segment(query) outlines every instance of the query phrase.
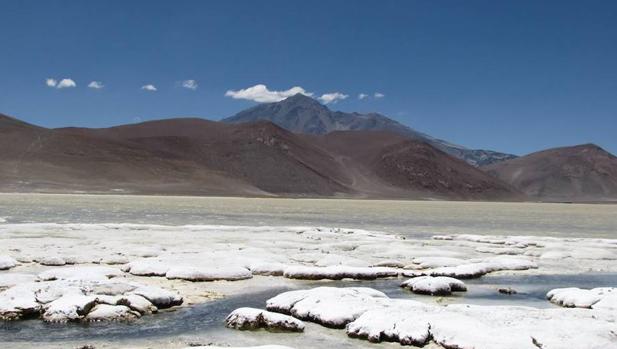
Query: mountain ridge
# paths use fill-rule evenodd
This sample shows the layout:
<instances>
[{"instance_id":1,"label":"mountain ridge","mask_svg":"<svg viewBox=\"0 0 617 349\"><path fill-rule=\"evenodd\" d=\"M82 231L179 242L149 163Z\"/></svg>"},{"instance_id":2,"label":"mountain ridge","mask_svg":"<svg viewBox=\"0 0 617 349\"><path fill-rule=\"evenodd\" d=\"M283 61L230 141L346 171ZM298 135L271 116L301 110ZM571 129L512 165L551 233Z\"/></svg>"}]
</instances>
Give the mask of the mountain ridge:
<instances>
[{"instance_id":1,"label":"mountain ridge","mask_svg":"<svg viewBox=\"0 0 617 349\"><path fill-rule=\"evenodd\" d=\"M268 121L260 121L253 123L230 124L194 118L184 118L150 121L101 129L75 128L48 129L26 124L22 127L1 127L0 150L0 191L19 192L68 192L197 195L320 197L481 200L519 200L523 197L518 191L469 165L438 150L423 141L413 140L389 132L342 131L324 135L306 135L293 133ZM431 155L423 158L406 148L412 145ZM384 157L400 159L406 166L399 168ZM361 144L365 148L365 159L349 149L358 149ZM456 175L448 176L448 171L441 168L452 169ZM326 146L333 141L337 146Z\"/></svg>"},{"instance_id":2,"label":"mountain ridge","mask_svg":"<svg viewBox=\"0 0 617 349\"><path fill-rule=\"evenodd\" d=\"M300 94L296 94L279 102L259 104L251 108L242 111L230 117L222 119L221 122L232 123L254 122L258 120L267 120L293 132L299 133L323 135L334 131L359 130L390 131L413 139L426 141L437 148L449 154L466 161L475 166L480 166L515 158L515 155L480 149L469 149L428 135L413 129L397 121L378 113L365 113L332 111L327 107L311 97Z\"/></svg>"},{"instance_id":3,"label":"mountain ridge","mask_svg":"<svg viewBox=\"0 0 617 349\"><path fill-rule=\"evenodd\" d=\"M70 127L53 129L36 126L0 113L0 192L70 192L240 196L330 197L406 199L491 200L509 201L516 200L606 202L617 201L617 157L594 144L548 149L517 158L478 168L446 153L426 141L387 131L355 130L313 134L294 133L269 121L233 124L194 118L164 119L97 129Z\"/></svg>"}]
</instances>

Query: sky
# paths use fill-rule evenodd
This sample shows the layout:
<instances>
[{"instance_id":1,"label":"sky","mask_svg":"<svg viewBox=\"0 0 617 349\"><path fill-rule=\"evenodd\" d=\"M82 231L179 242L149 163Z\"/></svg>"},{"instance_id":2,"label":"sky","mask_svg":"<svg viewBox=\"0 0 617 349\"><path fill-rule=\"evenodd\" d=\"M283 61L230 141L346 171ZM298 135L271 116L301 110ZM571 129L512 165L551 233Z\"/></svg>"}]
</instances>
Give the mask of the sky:
<instances>
[{"instance_id":1,"label":"sky","mask_svg":"<svg viewBox=\"0 0 617 349\"><path fill-rule=\"evenodd\" d=\"M193 116L217 120L262 102L274 101L296 92L309 94L335 110L382 113L418 130L466 147L498 150L521 155L546 148L594 142L617 155L617 1L482 0L396 1L273 1L60 1L4 0L0 2L0 112L45 127L79 126L100 127L171 117Z\"/></svg>"}]
</instances>

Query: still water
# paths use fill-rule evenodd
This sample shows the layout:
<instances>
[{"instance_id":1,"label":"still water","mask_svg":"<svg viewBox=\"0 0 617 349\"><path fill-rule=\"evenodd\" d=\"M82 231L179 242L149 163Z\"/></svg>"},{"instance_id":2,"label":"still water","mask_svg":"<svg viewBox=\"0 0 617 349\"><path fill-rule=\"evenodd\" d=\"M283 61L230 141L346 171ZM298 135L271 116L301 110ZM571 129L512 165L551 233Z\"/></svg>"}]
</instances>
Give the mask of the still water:
<instances>
[{"instance_id":1,"label":"still water","mask_svg":"<svg viewBox=\"0 0 617 349\"><path fill-rule=\"evenodd\" d=\"M206 334L209 338L237 335L238 331L226 329L224 325L224 318L232 311L240 307L249 307L264 308L267 299L291 289L273 288L268 291L227 298L222 300L189 307L145 317L132 323L50 324L37 320L0 323L0 338L8 342L19 341L37 342L89 340L121 341L182 335L197 338ZM299 282L294 289L309 288L320 286L347 287L361 286L374 288L382 291L392 298L413 299L429 303L438 302L442 304L462 303L484 305L515 305L542 308L556 307L545 299L546 292L554 288L583 284L590 288L617 284L617 274L587 274L583 275L557 275L485 276L479 279L467 280L468 292L455 294L449 297L437 297L417 295L399 287L401 280L387 279L371 281L345 281ZM519 292L514 295L504 295L497 292L499 287L511 287ZM262 333L262 337L268 337L267 333Z\"/></svg>"}]
</instances>

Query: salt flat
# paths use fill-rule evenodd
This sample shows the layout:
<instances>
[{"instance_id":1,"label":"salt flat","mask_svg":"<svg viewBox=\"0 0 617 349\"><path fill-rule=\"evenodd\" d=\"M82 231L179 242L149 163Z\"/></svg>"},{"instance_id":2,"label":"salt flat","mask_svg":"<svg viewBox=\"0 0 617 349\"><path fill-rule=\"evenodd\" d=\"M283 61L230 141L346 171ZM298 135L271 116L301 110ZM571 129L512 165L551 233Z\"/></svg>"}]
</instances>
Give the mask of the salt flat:
<instances>
[{"instance_id":1,"label":"salt flat","mask_svg":"<svg viewBox=\"0 0 617 349\"><path fill-rule=\"evenodd\" d=\"M508 324L490 321L499 305L504 317L520 323L516 331L521 336L503 344L522 343L532 345L525 319L534 318L533 337L546 342L545 348L559 348L559 337L547 337L541 328L546 319L547 330L582 326L578 344L615 343L613 298L617 269L617 251L615 206L581 205L318 200L162 198L109 196L45 195L6 195L0 195L0 258L4 270L0 274L0 312L8 321L0 331L3 347L27 348L31 343L50 348L93 344L97 347L135 347L180 348L189 344L252 345L277 344L298 348L332 345L343 348L399 346L391 343L373 344L350 336L377 340L369 333L386 333L379 309L358 307L359 302L334 301L346 310L358 308L339 325L349 324L347 331L333 330L308 322L303 333L225 330L224 318L236 308L251 307L265 309L267 300L289 290L311 289L318 286L372 287L390 292L386 308L400 303L419 314L433 308L441 316L417 315L409 342L429 348L460 344L496 348L491 334L479 342L464 336L456 321L443 322L460 317L459 325L475 318L490 333L500 336ZM563 281L542 291L542 297L533 296L524 284L511 284L522 294L509 296L498 293L499 278L522 278ZM417 293L443 295L443 287L462 286L444 277L453 277L465 283L467 292L454 292L448 297L415 295L404 282L417 276L424 279L415 284ZM591 291L571 289L554 291L553 303L542 299L547 292L560 287L595 288ZM422 332L422 323L435 325L442 332ZM581 276L594 274L601 280L591 285ZM411 320L402 313L389 321L403 321L408 327ZM438 344L421 339L439 335L442 340ZM95 328L83 325L96 320ZM569 305L591 309L561 308ZM581 217L598 219L580 222ZM45 324L51 320L66 324ZM148 328L159 329L148 335ZM475 304L467 311L466 304Z\"/></svg>"},{"instance_id":2,"label":"salt flat","mask_svg":"<svg viewBox=\"0 0 617 349\"><path fill-rule=\"evenodd\" d=\"M575 204L519 203L430 201L349 200L329 199L236 198L106 195L0 194L0 219L18 223L30 222L81 223L134 223L172 225L203 224L242 225L252 226L275 225L349 227L398 233L408 236L428 236L441 233L455 233L510 235L524 235L614 238L617 230L617 205L605 204L589 205Z\"/></svg>"}]
</instances>

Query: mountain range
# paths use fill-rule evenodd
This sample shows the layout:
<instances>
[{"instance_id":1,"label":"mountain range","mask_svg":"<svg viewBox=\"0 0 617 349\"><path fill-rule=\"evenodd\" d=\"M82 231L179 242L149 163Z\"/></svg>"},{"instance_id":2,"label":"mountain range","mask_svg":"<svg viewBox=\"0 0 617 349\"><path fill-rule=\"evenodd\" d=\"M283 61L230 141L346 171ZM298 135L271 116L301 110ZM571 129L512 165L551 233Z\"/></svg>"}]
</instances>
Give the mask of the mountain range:
<instances>
[{"instance_id":1,"label":"mountain range","mask_svg":"<svg viewBox=\"0 0 617 349\"><path fill-rule=\"evenodd\" d=\"M332 111L311 97L299 93L280 102L260 104L254 107L240 112L235 115L221 120L228 123L243 123L264 120L272 122L281 127L296 133L323 135L335 131L350 131L371 130L388 131L402 135L409 138L424 141L441 150L458 158L462 159L475 166L481 166L515 158L515 155L480 149L470 149L441 140L420 132L378 113L347 113L339 111Z\"/></svg>"},{"instance_id":2,"label":"mountain range","mask_svg":"<svg viewBox=\"0 0 617 349\"><path fill-rule=\"evenodd\" d=\"M553 149L516 158L500 153L482 151L490 161L469 162L464 156L453 154L454 149L462 149L413 130L381 115L334 112L305 96L293 96L281 102L261 105L219 122L195 118L168 119L97 129L71 127L52 129L36 126L0 113L0 192L124 193L178 195L264 196L478 200L617 201L617 158L597 146L587 145Z\"/></svg>"},{"instance_id":3,"label":"mountain range","mask_svg":"<svg viewBox=\"0 0 617 349\"><path fill-rule=\"evenodd\" d=\"M4 151L0 155L0 191L86 192L202 195L287 196L329 196L391 198L419 198L489 200L509 200L523 197L518 191L463 161L450 156L424 142L385 132L343 131L322 135L295 134L267 121L235 125L199 119L168 119L101 129L72 128L50 129L34 126L6 116L0 116L0 145Z\"/></svg>"}]
</instances>

